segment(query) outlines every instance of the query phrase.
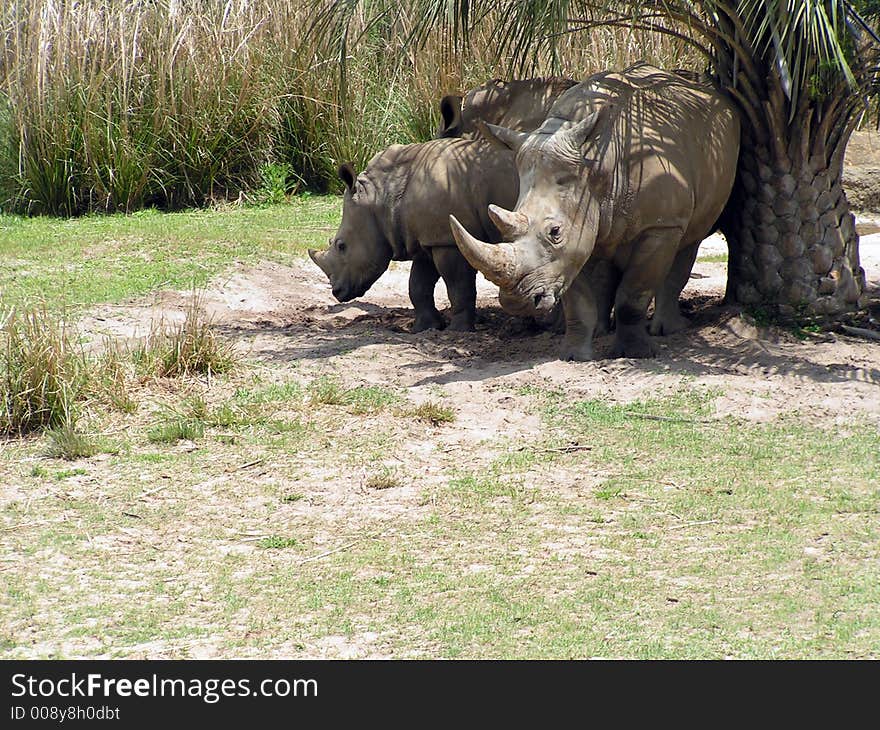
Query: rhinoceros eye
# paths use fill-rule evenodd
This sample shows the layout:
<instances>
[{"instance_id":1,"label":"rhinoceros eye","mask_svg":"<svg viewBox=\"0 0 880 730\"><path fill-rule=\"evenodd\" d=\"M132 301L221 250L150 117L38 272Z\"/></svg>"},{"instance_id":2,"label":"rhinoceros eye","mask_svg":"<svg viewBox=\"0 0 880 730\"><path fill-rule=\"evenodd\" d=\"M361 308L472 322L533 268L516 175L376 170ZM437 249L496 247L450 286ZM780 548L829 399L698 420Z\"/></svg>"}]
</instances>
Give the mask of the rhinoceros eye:
<instances>
[{"instance_id":1,"label":"rhinoceros eye","mask_svg":"<svg viewBox=\"0 0 880 730\"><path fill-rule=\"evenodd\" d=\"M339 252L341 253L345 252L346 248L346 245L344 241L337 241L336 245Z\"/></svg>"},{"instance_id":2,"label":"rhinoceros eye","mask_svg":"<svg viewBox=\"0 0 880 730\"><path fill-rule=\"evenodd\" d=\"M560 227L554 224L549 230L549 234L552 239L558 240L560 236Z\"/></svg>"}]
</instances>

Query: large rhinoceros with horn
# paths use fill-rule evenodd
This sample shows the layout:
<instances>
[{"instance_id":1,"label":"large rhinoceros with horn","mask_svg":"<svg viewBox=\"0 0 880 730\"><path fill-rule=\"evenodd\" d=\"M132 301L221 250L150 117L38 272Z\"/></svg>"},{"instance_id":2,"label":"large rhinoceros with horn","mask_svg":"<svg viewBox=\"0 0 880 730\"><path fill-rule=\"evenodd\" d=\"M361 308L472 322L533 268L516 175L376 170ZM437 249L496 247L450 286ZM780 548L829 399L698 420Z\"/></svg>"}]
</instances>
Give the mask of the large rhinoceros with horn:
<instances>
[{"instance_id":1,"label":"large rhinoceros with horn","mask_svg":"<svg viewBox=\"0 0 880 730\"><path fill-rule=\"evenodd\" d=\"M441 124L435 136L439 138L452 137L477 138L480 133L477 126L480 121L528 132L535 130L542 124L556 99L565 91L575 85L576 81L561 77L537 77L528 79L506 81L501 79L494 79L468 92L465 96L451 95L444 96L440 102Z\"/></svg>"},{"instance_id":2,"label":"large rhinoceros with horn","mask_svg":"<svg viewBox=\"0 0 880 730\"><path fill-rule=\"evenodd\" d=\"M447 326L435 305L434 290L440 276L444 281L452 308L450 330L473 330L475 325L476 273L456 247L447 221L452 214L470 230L492 242L500 240L499 233L488 217L489 204L512 206L517 198L517 177L513 152L481 139L440 139L408 145L394 145L376 155L359 175L349 163L338 169L345 188L341 225L325 251L308 250L311 258L329 278L334 296L341 302L362 296L382 274L392 260L412 260L408 291L416 313L412 332Z\"/></svg>"},{"instance_id":3,"label":"large rhinoceros with horn","mask_svg":"<svg viewBox=\"0 0 880 730\"><path fill-rule=\"evenodd\" d=\"M621 72L597 74L559 96L544 123L532 134L489 126L490 134L515 151L521 191L514 211L494 204L489 212L505 241L495 245L477 239L452 216L451 224L457 244L469 262L500 287L505 307L540 313L550 310L561 298L566 320L564 359L592 359L592 335L613 304L616 327L614 356L650 357L655 350L646 328L646 311L652 298L656 298L651 334L667 334L687 326L678 306L678 297L688 278L701 240L712 231L728 199L734 181L739 145L739 117L729 100L711 84L641 64Z\"/></svg>"}]
</instances>

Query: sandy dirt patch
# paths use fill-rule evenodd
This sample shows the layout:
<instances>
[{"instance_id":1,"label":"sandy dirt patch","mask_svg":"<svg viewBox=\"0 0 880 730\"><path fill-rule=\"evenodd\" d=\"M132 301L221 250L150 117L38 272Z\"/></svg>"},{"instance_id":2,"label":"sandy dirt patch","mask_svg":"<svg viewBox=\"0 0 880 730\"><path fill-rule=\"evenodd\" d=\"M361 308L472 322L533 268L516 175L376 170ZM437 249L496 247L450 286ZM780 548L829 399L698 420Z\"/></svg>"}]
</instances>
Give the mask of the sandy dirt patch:
<instances>
[{"instance_id":1,"label":"sandy dirt patch","mask_svg":"<svg viewBox=\"0 0 880 730\"><path fill-rule=\"evenodd\" d=\"M570 398L601 398L616 403L657 397L675 391L686 381L689 385L710 388L717 395L717 412L759 422L796 412L811 420L844 422L857 412L880 420L880 343L833 332L812 334L757 327L748 317L722 303L727 264L698 260L682 299L692 327L681 333L658 339L660 354L655 360L601 359L587 363L560 362L561 338L507 315L498 307L496 287L478 277L478 306L480 317L476 333L431 332L409 334L412 314L406 291L409 264L394 264L362 299L344 304L335 302L323 274L307 259L289 266L265 262L255 266L239 266L212 281L203 295L204 308L248 356L281 368L294 362L312 373L332 372L347 382L374 384L407 389L411 401L428 400L439 386L459 415L456 436L464 442L487 430L511 435L538 428L537 422L520 414L514 402L504 407L511 388L526 386L563 389ZM144 301L101 307L81 323L90 334L130 337L148 333L151 322L180 320L189 296L186 292L163 291ZM869 284L872 315L880 320L880 234L876 218L860 218L862 262ZM725 252L724 240L716 236L703 243L701 257ZM611 336L598 339L596 353L603 359L610 350ZM442 283L436 288L441 312L448 304Z\"/></svg>"}]
</instances>

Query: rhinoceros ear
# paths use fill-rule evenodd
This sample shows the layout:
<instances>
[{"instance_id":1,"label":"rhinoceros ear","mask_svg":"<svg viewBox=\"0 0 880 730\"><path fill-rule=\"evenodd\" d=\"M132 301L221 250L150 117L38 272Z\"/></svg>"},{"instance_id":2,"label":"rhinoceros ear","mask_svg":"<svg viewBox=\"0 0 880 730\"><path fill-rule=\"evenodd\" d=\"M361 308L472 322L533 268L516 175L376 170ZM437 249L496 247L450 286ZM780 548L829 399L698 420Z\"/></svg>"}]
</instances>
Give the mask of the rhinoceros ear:
<instances>
[{"instance_id":1,"label":"rhinoceros ear","mask_svg":"<svg viewBox=\"0 0 880 730\"><path fill-rule=\"evenodd\" d=\"M354 188L357 175L354 167L352 163L343 163L338 170L338 175L341 181L343 182L350 193L354 193Z\"/></svg>"},{"instance_id":2,"label":"rhinoceros ear","mask_svg":"<svg viewBox=\"0 0 880 730\"><path fill-rule=\"evenodd\" d=\"M560 129L554 136L559 143L564 143L569 145L579 151L594 131L600 118L606 110L607 105L602 105L581 121L568 128Z\"/></svg>"},{"instance_id":3,"label":"rhinoceros ear","mask_svg":"<svg viewBox=\"0 0 880 730\"><path fill-rule=\"evenodd\" d=\"M514 151L518 151L529 135L515 130L486 123L482 121L479 121L475 124L483 136L490 141L496 142Z\"/></svg>"},{"instance_id":4,"label":"rhinoceros ear","mask_svg":"<svg viewBox=\"0 0 880 730\"><path fill-rule=\"evenodd\" d=\"M439 138L450 137L455 137L460 135L462 122L461 111L463 97L456 95L447 95L442 98L440 102L441 123L436 136Z\"/></svg>"}]
</instances>

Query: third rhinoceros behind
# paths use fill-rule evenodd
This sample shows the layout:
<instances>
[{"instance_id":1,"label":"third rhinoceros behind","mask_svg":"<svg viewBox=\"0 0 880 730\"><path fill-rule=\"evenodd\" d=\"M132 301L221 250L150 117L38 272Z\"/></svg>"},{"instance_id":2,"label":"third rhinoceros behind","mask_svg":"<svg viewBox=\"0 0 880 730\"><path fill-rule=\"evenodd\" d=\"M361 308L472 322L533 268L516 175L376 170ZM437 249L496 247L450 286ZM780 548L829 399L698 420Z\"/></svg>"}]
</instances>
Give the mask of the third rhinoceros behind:
<instances>
[{"instance_id":1,"label":"third rhinoceros behind","mask_svg":"<svg viewBox=\"0 0 880 730\"><path fill-rule=\"evenodd\" d=\"M327 251L308 251L313 261L324 271L339 302L361 297L386 270L391 260L412 260L408 291L416 313L412 332L446 326L434 303L434 289L439 277L444 279L452 308L451 330L473 330L475 321L476 273L457 249L448 222L450 214L461 220L467 229L488 240L500 241L500 235L488 216L488 205L512 206L517 199L518 183L513 152L481 139L441 139L407 145L395 145L376 155L359 175L351 165L343 165L338 172L345 185L342 222Z\"/></svg>"},{"instance_id":2,"label":"third rhinoceros behind","mask_svg":"<svg viewBox=\"0 0 880 730\"><path fill-rule=\"evenodd\" d=\"M678 296L685 285L700 242L713 228L729 198L735 176L739 146L739 118L730 100L711 84L641 64L621 72L598 74L560 95L542 126L531 135L495 127L489 131L516 150L521 192L514 211L494 206L489 212L506 241L497 245L482 243L451 218L455 238L468 261L501 287L503 299L518 302L524 311L547 311L561 298L566 318L566 359L591 359L591 341L600 312L609 310L612 297L616 321L615 355L647 357L655 351L646 330L646 310L652 298L656 297L652 334L675 332L686 324L678 309ZM613 274L595 278L596 266Z\"/></svg>"},{"instance_id":3,"label":"third rhinoceros behind","mask_svg":"<svg viewBox=\"0 0 880 730\"><path fill-rule=\"evenodd\" d=\"M477 123L481 121L525 132L533 131L542 124L556 99L565 91L575 85L576 81L561 77L538 77L527 79L507 81L495 78L468 92L465 96L449 95L442 98L440 103L441 123L435 138L456 137L475 138L479 136Z\"/></svg>"}]
</instances>

